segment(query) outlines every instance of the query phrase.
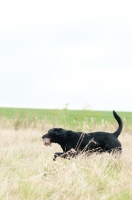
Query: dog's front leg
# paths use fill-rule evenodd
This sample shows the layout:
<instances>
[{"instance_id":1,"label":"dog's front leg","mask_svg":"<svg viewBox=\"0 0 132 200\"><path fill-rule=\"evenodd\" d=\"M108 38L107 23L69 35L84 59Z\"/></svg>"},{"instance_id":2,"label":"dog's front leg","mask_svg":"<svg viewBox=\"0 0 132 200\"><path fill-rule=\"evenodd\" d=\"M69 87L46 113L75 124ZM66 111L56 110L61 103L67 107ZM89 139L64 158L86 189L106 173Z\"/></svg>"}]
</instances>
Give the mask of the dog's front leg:
<instances>
[{"instance_id":1,"label":"dog's front leg","mask_svg":"<svg viewBox=\"0 0 132 200\"><path fill-rule=\"evenodd\" d=\"M78 153L78 152L73 149L68 150L70 151L59 153L61 152L56 152L54 155L53 160L55 161L57 157L59 157L69 159L72 157L76 156Z\"/></svg>"},{"instance_id":2,"label":"dog's front leg","mask_svg":"<svg viewBox=\"0 0 132 200\"><path fill-rule=\"evenodd\" d=\"M57 152L54 154L53 161L55 161L58 156L62 156L64 153Z\"/></svg>"}]
</instances>

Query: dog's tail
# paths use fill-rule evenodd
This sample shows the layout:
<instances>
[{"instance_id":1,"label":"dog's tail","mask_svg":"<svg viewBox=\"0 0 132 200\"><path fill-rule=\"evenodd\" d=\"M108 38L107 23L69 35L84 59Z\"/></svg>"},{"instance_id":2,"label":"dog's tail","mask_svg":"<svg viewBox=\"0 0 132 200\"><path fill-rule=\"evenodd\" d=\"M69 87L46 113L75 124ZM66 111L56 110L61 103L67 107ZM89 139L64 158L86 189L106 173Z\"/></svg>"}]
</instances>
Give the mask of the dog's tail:
<instances>
[{"instance_id":1,"label":"dog's tail","mask_svg":"<svg viewBox=\"0 0 132 200\"><path fill-rule=\"evenodd\" d=\"M113 134L117 139L120 134L122 130L123 126L122 120L121 119L113 109L113 114L118 123L118 125L119 125L117 129Z\"/></svg>"}]
</instances>

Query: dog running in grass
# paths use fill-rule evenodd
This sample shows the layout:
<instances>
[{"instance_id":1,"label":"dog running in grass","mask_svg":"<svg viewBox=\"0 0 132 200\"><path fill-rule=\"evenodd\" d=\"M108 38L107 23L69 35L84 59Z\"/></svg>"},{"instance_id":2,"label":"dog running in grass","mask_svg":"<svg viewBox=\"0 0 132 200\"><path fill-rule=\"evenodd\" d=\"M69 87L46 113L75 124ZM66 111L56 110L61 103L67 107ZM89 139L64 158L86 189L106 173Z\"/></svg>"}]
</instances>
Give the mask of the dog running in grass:
<instances>
[{"instance_id":1,"label":"dog running in grass","mask_svg":"<svg viewBox=\"0 0 132 200\"><path fill-rule=\"evenodd\" d=\"M44 145L48 146L52 143L58 143L61 147L63 151L64 152L55 152L53 160L55 160L59 156L64 158L73 157L81 152L89 153L94 152L103 153L101 152L116 153L121 153L122 149L121 144L118 139L117 139L121 132L123 127L123 124L121 119L118 114L114 111L113 110L113 115L114 117L118 123L118 127L116 131L114 133L104 132L99 131L99 132L86 133L80 132L75 132L70 130L66 130L61 128L54 128L49 130L47 134L43 135L42 137L44 144Z\"/></svg>"}]
</instances>

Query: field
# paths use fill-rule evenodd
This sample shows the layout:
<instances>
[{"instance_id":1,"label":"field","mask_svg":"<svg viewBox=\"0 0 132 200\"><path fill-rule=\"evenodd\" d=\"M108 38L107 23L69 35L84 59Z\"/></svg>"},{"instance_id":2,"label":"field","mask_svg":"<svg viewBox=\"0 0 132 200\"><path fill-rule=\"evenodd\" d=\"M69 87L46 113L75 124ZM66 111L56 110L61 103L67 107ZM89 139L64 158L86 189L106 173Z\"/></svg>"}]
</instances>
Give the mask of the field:
<instances>
[{"instance_id":1,"label":"field","mask_svg":"<svg viewBox=\"0 0 132 200\"><path fill-rule=\"evenodd\" d=\"M67 200L132 200L132 140L131 119L132 113L124 113L118 112L123 120L124 127L119 139L121 141L123 148L123 153L119 156L113 156L106 153L99 155L94 154L86 158L85 156L81 155L78 158L69 160L59 158L54 162L52 160L54 152L61 151L60 147L56 144L53 144L52 147L44 147L42 141L41 136L54 126L59 126L67 128L72 128L78 130L82 129L84 132L98 130L107 130L112 132L116 129L117 125L113 117L111 112L101 112L82 110L84 111L69 111L68 109L60 110L9 109L1 108L0 125L0 139L1 137L0 154L0 200Z\"/></svg>"},{"instance_id":2,"label":"field","mask_svg":"<svg viewBox=\"0 0 132 200\"><path fill-rule=\"evenodd\" d=\"M110 124L116 123L114 118L113 117L112 111L98 111L88 110L84 108L83 110L70 110L65 107L66 108L60 110L58 109L31 109L11 108L0 108L0 120L1 126L3 123L3 127L7 126L8 127L14 127L15 129L24 128L36 128L45 126L45 124L49 123L54 127L58 127L59 126L78 130L82 130L83 127L86 131L86 127L89 131L94 128L93 127L98 125L102 125L106 127ZM118 112L118 113L121 117L125 125L126 127L126 124L128 128L132 128L132 112Z\"/></svg>"}]
</instances>

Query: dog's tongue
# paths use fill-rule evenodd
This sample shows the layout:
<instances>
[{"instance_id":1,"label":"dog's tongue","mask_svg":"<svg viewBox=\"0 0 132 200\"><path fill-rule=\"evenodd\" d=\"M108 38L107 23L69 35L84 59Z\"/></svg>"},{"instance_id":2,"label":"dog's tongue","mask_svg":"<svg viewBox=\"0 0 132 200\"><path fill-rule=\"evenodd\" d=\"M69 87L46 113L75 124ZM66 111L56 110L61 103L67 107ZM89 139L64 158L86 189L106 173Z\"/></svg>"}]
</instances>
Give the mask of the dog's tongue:
<instances>
[{"instance_id":1,"label":"dog's tongue","mask_svg":"<svg viewBox=\"0 0 132 200\"><path fill-rule=\"evenodd\" d=\"M49 138L45 138L43 141L44 145L47 146L51 146L50 139Z\"/></svg>"}]
</instances>

